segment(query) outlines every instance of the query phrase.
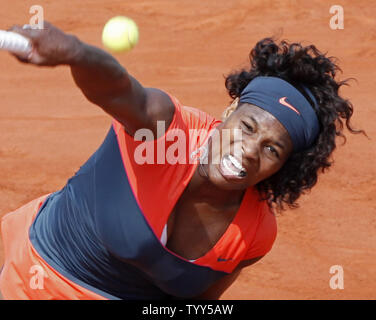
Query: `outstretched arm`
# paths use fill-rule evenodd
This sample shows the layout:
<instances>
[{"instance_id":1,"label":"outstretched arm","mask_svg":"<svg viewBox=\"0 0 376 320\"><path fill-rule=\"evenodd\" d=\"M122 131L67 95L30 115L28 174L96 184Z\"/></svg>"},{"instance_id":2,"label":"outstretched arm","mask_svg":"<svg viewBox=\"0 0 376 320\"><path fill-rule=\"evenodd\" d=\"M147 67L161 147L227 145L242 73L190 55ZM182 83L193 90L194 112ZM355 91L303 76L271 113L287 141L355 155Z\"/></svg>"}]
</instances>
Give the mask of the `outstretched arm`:
<instances>
[{"instance_id":1,"label":"outstretched arm","mask_svg":"<svg viewBox=\"0 0 376 320\"><path fill-rule=\"evenodd\" d=\"M41 66L51 66L66 65L70 66L73 79L88 100L97 105L124 125L128 133L132 134L140 128L149 128L156 134L157 121L166 121L166 129L173 118L174 106L169 96L160 90L152 88L145 88L122 67L114 57L100 49L84 43L74 36L65 33L46 21L44 30L23 29L19 26L14 26L11 31L20 33L30 39L34 49L27 59L17 57L20 61Z\"/></svg>"}]
</instances>

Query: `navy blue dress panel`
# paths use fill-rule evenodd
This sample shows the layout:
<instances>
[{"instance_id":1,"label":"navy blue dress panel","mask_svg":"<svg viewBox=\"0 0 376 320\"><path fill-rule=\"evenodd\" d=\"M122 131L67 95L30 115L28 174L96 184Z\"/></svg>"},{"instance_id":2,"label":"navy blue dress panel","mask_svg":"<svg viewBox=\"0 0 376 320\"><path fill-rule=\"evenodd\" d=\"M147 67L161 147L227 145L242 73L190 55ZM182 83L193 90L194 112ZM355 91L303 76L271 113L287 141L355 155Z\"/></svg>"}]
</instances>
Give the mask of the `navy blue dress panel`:
<instances>
[{"instance_id":1,"label":"navy blue dress panel","mask_svg":"<svg viewBox=\"0 0 376 320\"><path fill-rule=\"evenodd\" d=\"M41 208L30 230L30 240L38 252L50 265L73 281L77 280L88 285L89 289L96 288L106 293L111 297L125 299L167 299L171 297L191 298L202 293L212 284L227 273L192 263L175 255L166 249L155 235L146 220L131 189L122 160L115 131L112 126L102 145L67 183L63 189L50 195Z\"/></svg>"}]
</instances>

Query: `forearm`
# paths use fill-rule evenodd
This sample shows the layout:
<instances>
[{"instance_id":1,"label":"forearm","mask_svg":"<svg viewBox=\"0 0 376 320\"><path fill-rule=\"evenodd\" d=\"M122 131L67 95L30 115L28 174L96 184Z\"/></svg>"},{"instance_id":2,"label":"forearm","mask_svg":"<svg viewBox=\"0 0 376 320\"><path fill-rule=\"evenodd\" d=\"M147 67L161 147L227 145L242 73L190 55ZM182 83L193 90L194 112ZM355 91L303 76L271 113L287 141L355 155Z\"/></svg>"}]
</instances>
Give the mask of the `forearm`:
<instances>
[{"instance_id":1,"label":"forearm","mask_svg":"<svg viewBox=\"0 0 376 320\"><path fill-rule=\"evenodd\" d=\"M92 102L101 106L101 104L108 102L106 101L112 97L119 95L120 93L125 94L127 90L131 90L131 83L130 78L126 70L120 65L116 59L106 52L100 49L82 42L77 39L74 44L75 48L73 49L76 53L73 59L69 63L74 81L88 99Z\"/></svg>"}]
</instances>

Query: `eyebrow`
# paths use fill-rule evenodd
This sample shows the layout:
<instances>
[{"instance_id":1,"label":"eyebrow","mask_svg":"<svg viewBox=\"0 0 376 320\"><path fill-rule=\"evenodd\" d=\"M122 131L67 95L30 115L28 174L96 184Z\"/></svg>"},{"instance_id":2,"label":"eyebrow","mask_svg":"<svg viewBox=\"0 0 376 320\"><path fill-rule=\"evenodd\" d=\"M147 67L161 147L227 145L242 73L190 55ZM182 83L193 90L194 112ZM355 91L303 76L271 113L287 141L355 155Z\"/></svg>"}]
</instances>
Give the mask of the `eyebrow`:
<instances>
[{"instance_id":1,"label":"eyebrow","mask_svg":"<svg viewBox=\"0 0 376 320\"><path fill-rule=\"evenodd\" d=\"M255 123L256 127L258 127L258 123L254 117L250 115L246 115Z\"/></svg>"},{"instance_id":2,"label":"eyebrow","mask_svg":"<svg viewBox=\"0 0 376 320\"><path fill-rule=\"evenodd\" d=\"M272 142L283 150L286 148L283 146L283 145L276 141L274 141Z\"/></svg>"},{"instance_id":3,"label":"eyebrow","mask_svg":"<svg viewBox=\"0 0 376 320\"><path fill-rule=\"evenodd\" d=\"M272 140L272 143L278 146L280 149L285 150L285 149L284 145L278 142L279 141ZM249 115L247 115L254 123L256 126L257 127L259 126L258 122L256 120L253 116Z\"/></svg>"}]
</instances>

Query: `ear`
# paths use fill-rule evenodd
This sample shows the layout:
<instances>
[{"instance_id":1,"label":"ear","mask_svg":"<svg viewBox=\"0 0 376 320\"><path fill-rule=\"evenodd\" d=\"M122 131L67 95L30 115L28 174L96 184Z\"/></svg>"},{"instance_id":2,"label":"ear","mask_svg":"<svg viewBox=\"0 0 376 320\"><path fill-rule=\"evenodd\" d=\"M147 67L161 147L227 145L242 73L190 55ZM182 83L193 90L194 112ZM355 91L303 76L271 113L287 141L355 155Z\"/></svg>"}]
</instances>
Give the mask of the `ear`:
<instances>
[{"instance_id":1,"label":"ear","mask_svg":"<svg viewBox=\"0 0 376 320\"><path fill-rule=\"evenodd\" d=\"M240 97L238 97L234 99L234 100L231 104L231 105L226 108L222 114L222 121L225 121L237 107L238 106L239 98Z\"/></svg>"}]
</instances>

